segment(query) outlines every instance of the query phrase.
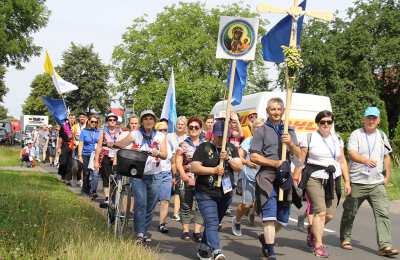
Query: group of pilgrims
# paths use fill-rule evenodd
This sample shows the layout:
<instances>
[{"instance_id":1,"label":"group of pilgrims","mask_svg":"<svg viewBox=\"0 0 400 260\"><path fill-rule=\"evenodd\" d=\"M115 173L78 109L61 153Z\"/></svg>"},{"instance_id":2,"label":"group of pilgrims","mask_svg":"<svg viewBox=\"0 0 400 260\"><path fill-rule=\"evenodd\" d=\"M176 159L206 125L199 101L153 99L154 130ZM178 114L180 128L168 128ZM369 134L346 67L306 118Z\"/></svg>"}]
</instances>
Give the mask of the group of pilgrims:
<instances>
[{"instance_id":1,"label":"group of pilgrims","mask_svg":"<svg viewBox=\"0 0 400 260\"><path fill-rule=\"evenodd\" d=\"M116 162L116 153L120 148L149 151L143 178L129 178L133 196L133 233L137 244L145 245L151 241L150 227L155 208L159 203L160 213L158 231L164 234L168 233L169 205L173 203L172 219L181 223L183 240L194 240L198 244L197 259L227 260L223 252L219 234L224 216L232 210L232 232L234 236L242 236L242 222L246 215L252 224L258 215L263 226L258 238L263 256L270 260L276 259L275 242L278 232L288 224L291 205L299 207L305 203L308 221L306 242L316 257L329 257L324 241L324 229L326 224L334 218L340 198L344 198L343 213L340 224L340 246L345 250L352 250L352 230L354 219L361 204L367 199L374 213L378 248L377 254L383 256L395 256L399 252L392 244L388 197L385 188L390 177L390 154L392 150L387 137L378 127L380 120L380 110L375 107L367 107L363 116L363 126L350 134L345 155L343 141L333 128L335 117L331 111L321 111L315 116L316 131L302 136L296 134L295 129L290 127L288 133L284 133L284 125L282 119L284 112L284 102L279 98L271 98L266 105L267 119L259 118L256 111L250 111L241 121L236 113L219 117L210 115L203 120L196 115L187 119L184 115L177 118L175 133L168 133L168 121L164 119L158 120L154 112L150 110L141 111L140 116L131 116L126 127L120 125L117 115L111 113L107 115L103 126L98 115L80 114L77 123L72 115L60 128L56 151L60 151L58 172L63 180L71 186L73 160L81 163L83 172L77 176L81 184L82 193L94 199L98 196L98 181L102 180L105 199L100 206L107 207L109 203L109 180ZM225 120L230 120L226 148L222 151ZM287 160L282 160L282 143L287 145ZM233 210L231 205L234 196L240 196L239 204ZM283 201L279 197L280 192L284 192ZM190 224L194 224L192 233Z\"/></svg>"}]
</instances>

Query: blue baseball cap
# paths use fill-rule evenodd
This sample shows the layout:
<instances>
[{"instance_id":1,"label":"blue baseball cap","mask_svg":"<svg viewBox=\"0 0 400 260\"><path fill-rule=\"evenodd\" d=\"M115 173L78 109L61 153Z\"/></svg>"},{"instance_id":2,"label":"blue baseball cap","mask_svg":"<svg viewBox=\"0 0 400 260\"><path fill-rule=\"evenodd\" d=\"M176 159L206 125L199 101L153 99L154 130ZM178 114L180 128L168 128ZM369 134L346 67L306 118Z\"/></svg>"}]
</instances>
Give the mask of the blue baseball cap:
<instances>
[{"instance_id":1,"label":"blue baseball cap","mask_svg":"<svg viewBox=\"0 0 400 260\"><path fill-rule=\"evenodd\" d=\"M221 137L223 136L224 128L224 121L226 120L222 119L217 119L214 124L213 127L213 135L216 136Z\"/></svg>"},{"instance_id":2,"label":"blue baseball cap","mask_svg":"<svg viewBox=\"0 0 400 260\"><path fill-rule=\"evenodd\" d=\"M373 116L378 117L380 116L380 112L378 108L376 107L369 107L365 110L364 115L364 117Z\"/></svg>"}]
</instances>

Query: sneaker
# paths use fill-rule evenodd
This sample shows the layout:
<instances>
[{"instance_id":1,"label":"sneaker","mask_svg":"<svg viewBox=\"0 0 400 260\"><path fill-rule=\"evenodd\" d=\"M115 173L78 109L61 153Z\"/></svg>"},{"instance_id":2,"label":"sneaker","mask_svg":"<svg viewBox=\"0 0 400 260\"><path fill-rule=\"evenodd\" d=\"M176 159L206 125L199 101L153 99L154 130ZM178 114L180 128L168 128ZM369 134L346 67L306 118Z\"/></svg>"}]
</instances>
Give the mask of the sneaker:
<instances>
[{"instance_id":1,"label":"sneaker","mask_svg":"<svg viewBox=\"0 0 400 260\"><path fill-rule=\"evenodd\" d=\"M311 229L311 226L308 226L307 229L307 243L308 247L312 248L314 247L315 239L314 235Z\"/></svg>"},{"instance_id":2,"label":"sneaker","mask_svg":"<svg viewBox=\"0 0 400 260\"><path fill-rule=\"evenodd\" d=\"M318 247L314 247L314 255L321 258L328 258L328 256L329 256L325 246L323 245L322 245Z\"/></svg>"},{"instance_id":3,"label":"sneaker","mask_svg":"<svg viewBox=\"0 0 400 260\"><path fill-rule=\"evenodd\" d=\"M210 251L199 249L197 253L197 255L198 259L203 260L212 260L211 255L209 252Z\"/></svg>"},{"instance_id":4,"label":"sneaker","mask_svg":"<svg viewBox=\"0 0 400 260\"><path fill-rule=\"evenodd\" d=\"M105 200L99 204L99 207L102 208L108 208L109 204L109 200L107 199Z\"/></svg>"},{"instance_id":5,"label":"sneaker","mask_svg":"<svg viewBox=\"0 0 400 260\"><path fill-rule=\"evenodd\" d=\"M146 233L143 237L145 242L148 243L149 243L153 240L152 239L151 237L153 236L149 233Z\"/></svg>"},{"instance_id":6,"label":"sneaker","mask_svg":"<svg viewBox=\"0 0 400 260\"><path fill-rule=\"evenodd\" d=\"M189 241L191 238L190 233L188 232L183 232L181 236L181 240L182 239L186 241Z\"/></svg>"},{"instance_id":7,"label":"sneaker","mask_svg":"<svg viewBox=\"0 0 400 260\"><path fill-rule=\"evenodd\" d=\"M213 257L214 260L226 260L226 258L223 254L219 252L219 253L214 254Z\"/></svg>"},{"instance_id":8,"label":"sneaker","mask_svg":"<svg viewBox=\"0 0 400 260\"><path fill-rule=\"evenodd\" d=\"M222 226L221 222L218 226L218 232L221 232L222 230Z\"/></svg>"},{"instance_id":9,"label":"sneaker","mask_svg":"<svg viewBox=\"0 0 400 260\"><path fill-rule=\"evenodd\" d=\"M241 224L236 222L236 216L232 218L232 231L233 235L238 236L242 236L241 228Z\"/></svg>"},{"instance_id":10,"label":"sneaker","mask_svg":"<svg viewBox=\"0 0 400 260\"><path fill-rule=\"evenodd\" d=\"M144 246L146 242L143 235L139 236L137 236L135 242L136 245L140 246Z\"/></svg>"},{"instance_id":11,"label":"sneaker","mask_svg":"<svg viewBox=\"0 0 400 260\"><path fill-rule=\"evenodd\" d=\"M83 182L84 181L80 180L78 182L79 187L82 187L83 186Z\"/></svg>"},{"instance_id":12,"label":"sneaker","mask_svg":"<svg viewBox=\"0 0 400 260\"><path fill-rule=\"evenodd\" d=\"M202 241L202 235L201 233L197 233L193 232L192 237L194 242L199 243Z\"/></svg>"},{"instance_id":13,"label":"sneaker","mask_svg":"<svg viewBox=\"0 0 400 260\"><path fill-rule=\"evenodd\" d=\"M172 218L173 220L179 222L181 220L179 214L174 214Z\"/></svg>"},{"instance_id":14,"label":"sneaker","mask_svg":"<svg viewBox=\"0 0 400 260\"><path fill-rule=\"evenodd\" d=\"M168 231L168 228L167 228L165 223L161 224L159 226L159 232L164 233L168 233L169 229Z\"/></svg>"}]
</instances>

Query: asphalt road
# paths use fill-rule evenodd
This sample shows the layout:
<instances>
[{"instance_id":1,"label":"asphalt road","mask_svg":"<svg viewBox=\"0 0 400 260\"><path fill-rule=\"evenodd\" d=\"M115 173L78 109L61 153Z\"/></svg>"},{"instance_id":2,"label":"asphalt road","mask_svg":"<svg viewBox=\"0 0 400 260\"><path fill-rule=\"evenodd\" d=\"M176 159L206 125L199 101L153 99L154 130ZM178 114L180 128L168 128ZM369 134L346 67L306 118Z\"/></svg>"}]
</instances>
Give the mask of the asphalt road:
<instances>
[{"instance_id":1,"label":"asphalt road","mask_svg":"<svg viewBox=\"0 0 400 260\"><path fill-rule=\"evenodd\" d=\"M331 259L339 260L358 259L366 260L385 259L377 255L377 249L374 220L372 212L367 202L364 203L360 209L354 224L353 235L353 251L345 251L339 247L339 224L342 213L342 204L339 205L337 215L333 221L327 225L328 231L325 232L325 241ZM254 228L242 223L242 230L243 236L239 237L233 236L231 232L231 217L225 217L223 221L223 228L220 234L222 249L228 259L263 259L257 237L261 230L260 219L257 219L257 224ZM191 241L184 241L179 238L181 230L179 223L175 222L171 220L168 226L170 231L168 234L162 234L157 231L158 218L155 218L151 230L153 240L151 244L159 249L163 259L172 260L195 259L196 252L198 244ZM311 249L307 247L305 240L306 234L297 229L297 215L299 211L293 207L291 215L291 220L287 229L284 229L278 234L276 251L278 255L278 259L302 260L317 259L312 253ZM391 204L392 227L393 239L395 246L400 246L400 200ZM237 203L233 203L234 210Z\"/></svg>"},{"instance_id":2,"label":"asphalt road","mask_svg":"<svg viewBox=\"0 0 400 260\"><path fill-rule=\"evenodd\" d=\"M325 244L327 245L330 259L341 260L355 259L366 260L386 259L377 255L377 249L374 218L371 210L367 202L364 202L359 211L354 224L353 233L353 251L348 251L344 250L339 247L339 224L342 213L342 203L338 206L337 214L333 221L327 225L325 235ZM242 225L242 230L243 236L239 237L233 236L231 232L231 217L226 216L223 220L223 228L220 234L222 249L227 258L232 260L247 259L263 259L257 237L262 231L260 219L256 218L256 227L249 227L245 218ZM196 255L198 244L191 241L184 241L180 239L181 227L179 223L172 220L168 222L169 234L162 234L157 230L158 224L158 207L157 207L150 232L152 233L152 241L150 246L160 251L161 259L170 260L175 260L196 259ZM307 234L297 229L297 216L299 212L295 207L292 207L291 220L288 227L280 232L277 237L277 244L276 251L278 255L278 259L303 260L316 259L309 247L308 249L305 240ZM392 232L394 247L400 247L400 201L391 201ZM39 167L31 171L55 172L54 168L43 167L43 169ZM20 167L1 167L5 170L21 170ZM235 210L239 197L235 196L234 202L231 207ZM80 194L80 188L70 188L73 192ZM97 202L92 204L99 210Z\"/></svg>"}]
</instances>

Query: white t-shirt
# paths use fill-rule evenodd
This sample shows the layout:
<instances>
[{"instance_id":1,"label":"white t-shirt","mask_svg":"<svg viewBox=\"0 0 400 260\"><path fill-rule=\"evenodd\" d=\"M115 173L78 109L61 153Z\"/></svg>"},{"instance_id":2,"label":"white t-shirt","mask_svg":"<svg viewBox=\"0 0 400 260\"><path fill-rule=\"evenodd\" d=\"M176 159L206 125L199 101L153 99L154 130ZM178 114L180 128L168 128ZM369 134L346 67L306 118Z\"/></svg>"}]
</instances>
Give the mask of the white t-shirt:
<instances>
[{"instance_id":1,"label":"white t-shirt","mask_svg":"<svg viewBox=\"0 0 400 260\"><path fill-rule=\"evenodd\" d=\"M350 160L350 177L352 183L367 184L376 184L383 183L384 177L382 173L384 168L384 156L393 151L390 145L387 137L384 133L377 130L371 134L367 134L362 127L361 129L354 130L349 138L348 146L348 150L352 150L357 152L362 156L377 161L377 167L371 168L364 164L354 162Z\"/></svg>"},{"instance_id":2,"label":"white t-shirt","mask_svg":"<svg viewBox=\"0 0 400 260\"><path fill-rule=\"evenodd\" d=\"M187 137L189 135L185 134L179 137L176 133L170 133L167 135L168 141L169 141L171 145L172 152L174 155L176 151L179 146L179 144L183 142Z\"/></svg>"},{"instance_id":3,"label":"white t-shirt","mask_svg":"<svg viewBox=\"0 0 400 260\"><path fill-rule=\"evenodd\" d=\"M164 172L170 172L172 167L171 160L173 155L171 146L169 142L167 142L167 159L163 160L160 161L161 167L161 171Z\"/></svg>"},{"instance_id":4,"label":"white t-shirt","mask_svg":"<svg viewBox=\"0 0 400 260\"><path fill-rule=\"evenodd\" d=\"M330 165L334 166L336 170L335 174L335 178L342 175L342 171L340 165L341 154L341 150L344 146L343 140L335 134L330 134L328 137L324 138L317 132L313 132L311 135L311 140L309 145L308 154L308 158L307 163L312 164L318 165L326 167ZM328 173L324 170L320 170L312 173L311 177L315 178L328 179L329 177ZM307 135L304 135L300 142L300 147L304 148L308 146Z\"/></svg>"},{"instance_id":5,"label":"white t-shirt","mask_svg":"<svg viewBox=\"0 0 400 260\"><path fill-rule=\"evenodd\" d=\"M152 142L150 146L145 142L143 141L143 137L140 131L139 130L135 130L130 133L133 139L134 139L134 143L139 147L139 150L151 152L152 149L155 148L159 150L162 143L165 137L165 135L159 132L156 132L155 136L153 137ZM146 175L151 175L158 174L162 171L161 164L161 160L158 158L154 158L156 157L149 156L146 162L144 173Z\"/></svg>"}]
</instances>

